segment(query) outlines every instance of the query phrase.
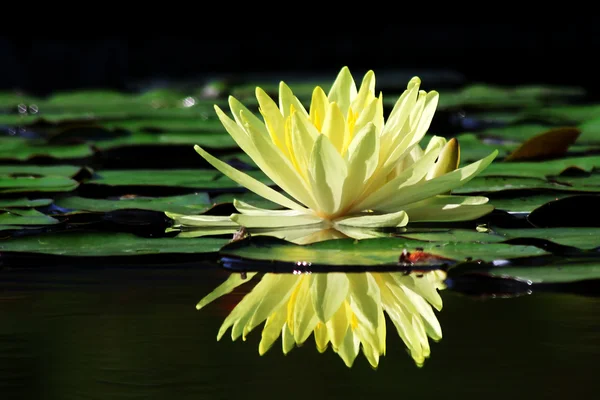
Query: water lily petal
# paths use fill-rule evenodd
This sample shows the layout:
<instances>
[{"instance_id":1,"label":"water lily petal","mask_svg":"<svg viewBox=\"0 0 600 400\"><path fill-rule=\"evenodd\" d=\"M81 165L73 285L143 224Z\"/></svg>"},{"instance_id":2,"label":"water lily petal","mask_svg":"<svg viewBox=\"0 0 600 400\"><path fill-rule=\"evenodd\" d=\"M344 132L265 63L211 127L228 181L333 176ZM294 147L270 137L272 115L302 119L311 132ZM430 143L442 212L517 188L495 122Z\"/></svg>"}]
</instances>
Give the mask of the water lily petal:
<instances>
[{"instance_id":1,"label":"water lily petal","mask_svg":"<svg viewBox=\"0 0 600 400\"><path fill-rule=\"evenodd\" d=\"M267 317L280 308L289 300L294 290L300 282L297 276L285 274L276 274L279 275L272 278L273 282L270 283L270 288L268 292L257 285L254 289L262 294L261 300L257 303L251 318L248 322L244 330L245 334L250 331L267 319ZM265 279L266 275L261 282Z\"/></svg>"},{"instance_id":2,"label":"water lily petal","mask_svg":"<svg viewBox=\"0 0 600 400\"><path fill-rule=\"evenodd\" d=\"M496 208L490 204L480 204L476 205L468 204L468 197L458 196L437 196L435 197L426 199L403 207L409 217L411 222L441 222L468 221L476 219L488 214ZM452 197L458 197L456 200Z\"/></svg>"},{"instance_id":3,"label":"water lily petal","mask_svg":"<svg viewBox=\"0 0 600 400\"><path fill-rule=\"evenodd\" d=\"M253 129L261 134L266 137L270 136L270 135L263 121L262 121L253 113L233 96L229 96L228 100L230 108L235 119L239 126L243 126L245 122L252 126ZM241 113L245 113L245 118L241 118Z\"/></svg>"},{"instance_id":4,"label":"water lily petal","mask_svg":"<svg viewBox=\"0 0 600 400\"><path fill-rule=\"evenodd\" d=\"M280 82L279 89L279 107L282 114L285 120L291 113L292 107L297 111L301 112L304 116L309 117L308 113L302 104L293 93L289 86L283 82Z\"/></svg>"},{"instance_id":5,"label":"water lily petal","mask_svg":"<svg viewBox=\"0 0 600 400\"><path fill-rule=\"evenodd\" d=\"M329 341L328 332L326 327L324 323L319 322L316 326L314 332L314 336L317 349L320 353L324 353L327 349Z\"/></svg>"},{"instance_id":6,"label":"water lily petal","mask_svg":"<svg viewBox=\"0 0 600 400\"><path fill-rule=\"evenodd\" d=\"M374 92L376 83L374 71L370 70L364 75L359 91L356 96L351 103L351 107L355 113L361 114L364 108L371 103L375 96Z\"/></svg>"},{"instance_id":7,"label":"water lily petal","mask_svg":"<svg viewBox=\"0 0 600 400\"><path fill-rule=\"evenodd\" d=\"M404 188L409 187L418 183L423 179L439 153L439 150L434 149L429 152L424 154L422 158L416 161L409 167L394 178L370 194L367 191L367 196L363 195L364 199L353 206L350 212L357 212L371 209L382 210L381 205L392 197L396 197L403 193ZM399 210L397 208L391 212Z\"/></svg>"},{"instance_id":8,"label":"water lily petal","mask_svg":"<svg viewBox=\"0 0 600 400\"><path fill-rule=\"evenodd\" d=\"M488 156L478 161L434 179L407 186L402 188L401 192L396 193L394 197L382 201L378 206L378 210L385 211L392 210L396 210L406 205L434 196L444 193L461 186L469 181L488 166L498 154L497 149Z\"/></svg>"},{"instance_id":9,"label":"water lily petal","mask_svg":"<svg viewBox=\"0 0 600 400\"><path fill-rule=\"evenodd\" d=\"M330 102L321 132L328 137L330 141L340 154L342 153L342 148L343 148L346 130L346 124L343 112L336 102Z\"/></svg>"},{"instance_id":10,"label":"water lily petal","mask_svg":"<svg viewBox=\"0 0 600 400\"><path fill-rule=\"evenodd\" d=\"M239 227L236 223L232 222L228 216L220 216L198 215L187 215L165 212L166 216L172 219L178 224L179 224L191 227L193 226L204 227L212 227L235 228Z\"/></svg>"},{"instance_id":11,"label":"water lily petal","mask_svg":"<svg viewBox=\"0 0 600 400\"><path fill-rule=\"evenodd\" d=\"M356 317L361 328L366 330L364 338L372 341L372 345L377 348L380 346L378 340L377 329L380 311L381 311L381 302L380 291L376 281L370 273L364 274L348 274L348 279L350 284L349 297L349 304L352 311Z\"/></svg>"},{"instance_id":12,"label":"water lily petal","mask_svg":"<svg viewBox=\"0 0 600 400\"><path fill-rule=\"evenodd\" d=\"M259 111L262 115L265 121L265 124L273 142L282 152L286 153L285 144L284 130L285 121L282 114L274 100L263 90L257 87L256 91L256 95L259 105Z\"/></svg>"},{"instance_id":13,"label":"water lily petal","mask_svg":"<svg viewBox=\"0 0 600 400\"><path fill-rule=\"evenodd\" d=\"M343 116L347 115L351 103L357 95L356 85L348 67L343 67L338 74L329 92L328 97L329 101L337 103Z\"/></svg>"},{"instance_id":14,"label":"water lily petal","mask_svg":"<svg viewBox=\"0 0 600 400\"><path fill-rule=\"evenodd\" d=\"M196 308L198 311L215 300L225 295L230 293L238 287L250 281L257 273L255 272L250 272L243 276L240 274L231 274L228 279L216 288L197 303Z\"/></svg>"},{"instance_id":15,"label":"water lily petal","mask_svg":"<svg viewBox=\"0 0 600 400\"><path fill-rule=\"evenodd\" d=\"M307 226L322 223L322 218L308 214L293 216L282 216L274 213L271 215L259 215L237 214L232 214L230 219L238 224L247 228L267 228Z\"/></svg>"},{"instance_id":16,"label":"water lily petal","mask_svg":"<svg viewBox=\"0 0 600 400\"><path fill-rule=\"evenodd\" d=\"M405 227L408 224L409 218L408 214L404 210L386 214L377 214L371 215L367 214L362 216L341 218L335 221L336 226L339 225L344 225L353 227L366 228Z\"/></svg>"},{"instance_id":17,"label":"water lily petal","mask_svg":"<svg viewBox=\"0 0 600 400\"><path fill-rule=\"evenodd\" d=\"M434 340L441 340L442 336L442 331L440 323L434 313L431 305L423 298L406 287L402 287L405 293L415 307L418 313L422 317L426 334ZM427 339L424 340L428 342Z\"/></svg>"},{"instance_id":18,"label":"water lily petal","mask_svg":"<svg viewBox=\"0 0 600 400\"><path fill-rule=\"evenodd\" d=\"M458 168L460 163L460 150L458 142L455 137L445 143L438 157L438 159L432 168L431 168L426 177L429 180L452 171Z\"/></svg>"},{"instance_id":19,"label":"water lily petal","mask_svg":"<svg viewBox=\"0 0 600 400\"><path fill-rule=\"evenodd\" d=\"M310 121L315 128L320 132L322 128L329 105L329 101L326 94L320 86L317 86L313 91L311 100L309 116L310 116Z\"/></svg>"},{"instance_id":20,"label":"water lily petal","mask_svg":"<svg viewBox=\"0 0 600 400\"><path fill-rule=\"evenodd\" d=\"M294 337L287 324L288 323L285 323L282 329L282 350L284 355L288 354L295 346L295 342Z\"/></svg>"},{"instance_id":21,"label":"water lily petal","mask_svg":"<svg viewBox=\"0 0 600 400\"><path fill-rule=\"evenodd\" d=\"M323 274L312 274L311 292L312 304L315 312L320 321L324 324L332 318L335 313L342 305L348 293L349 285L348 279L344 273L327 273Z\"/></svg>"},{"instance_id":22,"label":"water lily petal","mask_svg":"<svg viewBox=\"0 0 600 400\"><path fill-rule=\"evenodd\" d=\"M312 193L317 201L318 207L315 211L330 215L334 214L339 208L341 203L343 184L348 172L345 161L329 140L326 135L319 135L315 142L314 146L311 153L309 171L309 180L312 187Z\"/></svg>"},{"instance_id":23,"label":"water lily petal","mask_svg":"<svg viewBox=\"0 0 600 400\"><path fill-rule=\"evenodd\" d=\"M291 129L292 133L292 143L293 151L298 171L305 180L308 181L308 168L310 159L310 155L316 138L319 134L309 122L299 113L295 113L292 117Z\"/></svg>"},{"instance_id":24,"label":"water lily petal","mask_svg":"<svg viewBox=\"0 0 600 400\"><path fill-rule=\"evenodd\" d=\"M287 308L284 306L277 310L268 317L265 323L261 336L261 340L259 344L259 354L263 355L269 350L280 335L287 318Z\"/></svg>"},{"instance_id":25,"label":"water lily petal","mask_svg":"<svg viewBox=\"0 0 600 400\"><path fill-rule=\"evenodd\" d=\"M337 351L342 345L346 336L348 330L350 330L349 325L349 321L345 303L333 314L330 320L327 321L326 326L328 330L328 334L333 347Z\"/></svg>"},{"instance_id":26,"label":"water lily petal","mask_svg":"<svg viewBox=\"0 0 600 400\"><path fill-rule=\"evenodd\" d=\"M273 143L264 136L254 130L250 124L245 126L257 150L261 155L260 159L255 160L261 169L265 168L269 171L269 175L277 185L297 200L305 204L310 208L314 208L315 204L310 192L307 184L299 172L292 163ZM241 117L245 122L246 113L242 112Z\"/></svg>"},{"instance_id":27,"label":"water lily petal","mask_svg":"<svg viewBox=\"0 0 600 400\"><path fill-rule=\"evenodd\" d=\"M295 341L299 345L303 344L308 338L313 331L319 321L315 313L311 299L311 290L313 275L302 276L302 282L297 291L293 312L291 316L293 320L293 332ZM288 325L292 326L289 322L289 315L288 318Z\"/></svg>"},{"instance_id":28,"label":"water lily petal","mask_svg":"<svg viewBox=\"0 0 600 400\"><path fill-rule=\"evenodd\" d=\"M351 368L355 360L358 355L360 348L360 340L354 333L351 329L347 329L346 333L340 346L335 350L342 359L347 367Z\"/></svg>"},{"instance_id":29,"label":"water lily petal","mask_svg":"<svg viewBox=\"0 0 600 400\"><path fill-rule=\"evenodd\" d=\"M304 207L264 184L252 177L234 168L211 155L199 146L195 144L194 148L205 160L222 173L234 181L260 196L282 206L295 210L303 211L308 209Z\"/></svg>"}]
</instances>

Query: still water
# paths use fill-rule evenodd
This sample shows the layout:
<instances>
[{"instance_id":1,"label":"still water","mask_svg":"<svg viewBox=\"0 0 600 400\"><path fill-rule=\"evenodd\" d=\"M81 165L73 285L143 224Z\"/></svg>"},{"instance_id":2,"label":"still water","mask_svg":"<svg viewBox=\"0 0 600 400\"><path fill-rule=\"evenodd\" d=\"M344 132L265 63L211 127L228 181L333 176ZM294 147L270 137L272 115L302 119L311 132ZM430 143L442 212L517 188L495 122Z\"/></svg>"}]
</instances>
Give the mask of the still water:
<instances>
[{"instance_id":1,"label":"still water","mask_svg":"<svg viewBox=\"0 0 600 400\"><path fill-rule=\"evenodd\" d=\"M327 399L335 398L362 399L388 398L423 399L447 397L461 399L564 399L598 392L597 364L600 354L600 299L570 294L538 293L512 298L485 298L468 296L448 290L441 291L444 309L436 313L445 337L438 343L431 342L431 356L422 368L417 368L392 326L388 325L387 354L380 359L378 370L374 370L361 353L350 370L330 349L321 355L316 349L312 337L302 346L283 356L280 339L262 358L258 353L260 330L252 331L246 341L231 342L229 333L218 343L216 336L223 320L243 295L238 292L222 297L199 311L195 309L196 303L227 278L228 272L218 269L178 268L172 269L73 268L20 271L3 271L0 283L0 395L1 400L24 399Z\"/></svg>"}]
</instances>

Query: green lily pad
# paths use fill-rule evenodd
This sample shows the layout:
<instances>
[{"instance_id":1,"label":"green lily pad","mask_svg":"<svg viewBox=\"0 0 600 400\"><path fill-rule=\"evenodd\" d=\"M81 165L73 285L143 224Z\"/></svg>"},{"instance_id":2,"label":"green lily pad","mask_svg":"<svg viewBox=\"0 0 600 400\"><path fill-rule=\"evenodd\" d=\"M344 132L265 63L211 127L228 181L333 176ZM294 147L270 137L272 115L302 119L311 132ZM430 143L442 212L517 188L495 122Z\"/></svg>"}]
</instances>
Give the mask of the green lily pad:
<instances>
[{"instance_id":1,"label":"green lily pad","mask_svg":"<svg viewBox=\"0 0 600 400\"><path fill-rule=\"evenodd\" d=\"M504 140L511 140L520 143L543 132L548 131L554 127L550 125L534 124L519 124L515 125L511 125L500 127L496 127L485 130L476 134L479 136L484 137L493 137L500 138Z\"/></svg>"},{"instance_id":2,"label":"green lily pad","mask_svg":"<svg viewBox=\"0 0 600 400\"><path fill-rule=\"evenodd\" d=\"M59 176L25 177L15 177L3 175L0 175L0 193L20 193L43 192L65 192L74 190L79 186L79 182L67 177Z\"/></svg>"},{"instance_id":3,"label":"green lily pad","mask_svg":"<svg viewBox=\"0 0 600 400\"><path fill-rule=\"evenodd\" d=\"M167 254L188 253L197 254L217 252L222 246L229 242L229 239L209 238L192 238L188 239L178 238L146 238L124 233L93 233L71 232L60 232L51 234L11 238L7 240L0 240L0 252L13 252L47 254L70 256L130 256L152 254Z\"/></svg>"},{"instance_id":4,"label":"green lily pad","mask_svg":"<svg viewBox=\"0 0 600 400\"><path fill-rule=\"evenodd\" d=\"M109 170L101 171L89 181L85 184L93 184L115 186L156 186L181 187L195 189L235 189L243 187L216 170L186 169L170 169L166 170ZM268 185L272 185L272 182L266 177L262 171L248 171L249 175Z\"/></svg>"},{"instance_id":5,"label":"green lily pad","mask_svg":"<svg viewBox=\"0 0 600 400\"><path fill-rule=\"evenodd\" d=\"M503 158L509 154L518 147L518 144L492 143L483 139L472 133L466 133L455 136L460 146L460 161L461 167L485 157L495 150L498 150L498 159Z\"/></svg>"},{"instance_id":6,"label":"green lily pad","mask_svg":"<svg viewBox=\"0 0 600 400\"><path fill-rule=\"evenodd\" d=\"M548 176L555 176L559 175L567 169L574 168L587 172L591 172L595 168L600 167L600 156L596 155L592 156L567 158L563 158L541 162L494 162L489 166L478 176L483 177L491 176L540 178L544 178Z\"/></svg>"},{"instance_id":7,"label":"green lily pad","mask_svg":"<svg viewBox=\"0 0 600 400\"><path fill-rule=\"evenodd\" d=\"M79 211L102 212L108 212L116 210L131 209L135 209L186 214L190 215L203 213L213 205L206 193L197 193L188 195L164 197L123 197L116 199L103 199L85 198L76 196L60 198L56 200L55 204L60 207Z\"/></svg>"},{"instance_id":8,"label":"green lily pad","mask_svg":"<svg viewBox=\"0 0 600 400\"><path fill-rule=\"evenodd\" d=\"M600 104L583 104L579 105L561 105L545 107L534 110L529 110L524 113L527 117L539 119L556 124L562 124L566 123L571 124L580 124L596 118L600 115Z\"/></svg>"},{"instance_id":9,"label":"green lily pad","mask_svg":"<svg viewBox=\"0 0 600 400\"><path fill-rule=\"evenodd\" d=\"M352 239L339 239L306 245L298 245L277 240L257 238L245 242L244 247L239 244L224 247L220 253L224 256L233 256L256 260L262 260L269 261L274 260L295 263L299 261L327 265L366 265L393 264L398 262L400 256L404 250L411 252L419 249L433 256L432 264L440 264L436 256L453 260L480 259L485 261L542 255L546 251L530 246L523 246L492 243L483 246L479 243L461 242L447 242L441 243L399 238L381 238L356 241Z\"/></svg>"},{"instance_id":10,"label":"green lily pad","mask_svg":"<svg viewBox=\"0 0 600 400\"><path fill-rule=\"evenodd\" d=\"M29 141L25 139L17 137L0 137L0 160L13 160L24 161L29 160L35 157L46 157L58 159L78 159L87 157L94 154L92 147L88 144L55 145L51 145L38 141Z\"/></svg>"},{"instance_id":11,"label":"green lily pad","mask_svg":"<svg viewBox=\"0 0 600 400\"><path fill-rule=\"evenodd\" d=\"M50 225L59 223L59 221L34 209L4 208L0 210L0 225Z\"/></svg>"},{"instance_id":12,"label":"green lily pad","mask_svg":"<svg viewBox=\"0 0 600 400\"><path fill-rule=\"evenodd\" d=\"M455 91L440 91L439 109L462 107L495 108L520 107L539 107L551 101L567 97L578 97L582 96L586 93L582 88L572 87L523 86L512 88L508 88L491 85L478 84L474 84Z\"/></svg>"},{"instance_id":13,"label":"green lily pad","mask_svg":"<svg viewBox=\"0 0 600 400\"><path fill-rule=\"evenodd\" d=\"M226 133L225 129L219 120L215 117L210 119L192 118L174 118L170 119L164 118L160 119L156 118L108 121L101 122L101 125L109 129L123 129L131 131L147 131L152 130L170 132L203 132Z\"/></svg>"},{"instance_id":14,"label":"green lily pad","mask_svg":"<svg viewBox=\"0 0 600 400\"><path fill-rule=\"evenodd\" d=\"M572 196L572 194L566 193L532 193L531 195L511 198L497 198L491 197L489 203L493 205L497 209L512 212L530 212L543 205L549 202Z\"/></svg>"},{"instance_id":15,"label":"green lily pad","mask_svg":"<svg viewBox=\"0 0 600 400\"><path fill-rule=\"evenodd\" d=\"M407 233L402 233L397 236L405 238L430 242L440 242L444 243L451 242L496 243L517 238L530 238L545 239L561 245L576 247L582 249L592 249L600 246L597 236L599 230L595 228L550 228L512 229L493 227L490 232L478 232L474 230L460 229L451 229L443 231L431 232Z\"/></svg>"},{"instance_id":16,"label":"green lily pad","mask_svg":"<svg viewBox=\"0 0 600 400\"><path fill-rule=\"evenodd\" d=\"M600 279L600 263L596 260L589 260L574 262L572 260L564 259L549 265L537 266L507 266L466 270L465 273L485 274L497 278L513 279L534 284L553 283L565 283L582 281ZM451 270L452 274L461 275L462 266L458 266Z\"/></svg>"},{"instance_id":17,"label":"green lily pad","mask_svg":"<svg viewBox=\"0 0 600 400\"><path fill-rule=\"evenodd\" d=\"M42 207L47 206L53 203L53 199L35 199L31 200L26 198L10 198L6 199L0 199L0 208L8 208L12 207L23 208L29 208Z\"/></svg>"},{"instance_id":18,"label":"green lily pad","mask_svg":"<svg viewBox=\"0 0 600 400\"><path fill-rule=\"evenodd\" d=\"M600 192L600 186L586 186L582 185L572 186L555 182L551 182L543 179L513 176L508 177L492 176L485 177L477 177L460 187L452 190L453 194L487 193L492 192L498 192L508 190L521 190L538 189L575 192Z\"/></svg>"},{"instance_id":19,"label":"green lily pad","mask_svg":"<svg viewBox=\"0 0 600 400\"><path fill-rule=\"evenodd\" d=\"M270 209L281 209L281 206L266 199L252 192L248 191L249 192L237 193L226 193L220 194L212 198L213 203L217 204L228 203L233 203L234 199L244 202L259 208Z\"/></svg>"},{"instance_id":20,"label":"green lily pad","mask_svg":"<svg viewBox=\"0 0 600 400\"><path fill-rule=\"evenodd\" d=\"M96 147L102 150L108 150L121 147L132 146L144 146L153 145L157 146L176 145L189 145L193 152L193 145L197 144L205 148L218 149L235 149L239 147L228 133L213 133L209 132L201 133L182 133L174 132L159 134L136 132L133 134L105 141L100 141L95 143Z\"/></svg>"},{"instance_id":21,"label":"green lily pad","mask_svg":"<svg viewBox=\"0 0 600 400\"><path fill-rule=\"evenodd\" d=\"M66 165L42 166L40 165L0 165L0 175L21 175L44 176L52 176L75 177L82 169L80 166Z\"/></svg>"}]
</instances>

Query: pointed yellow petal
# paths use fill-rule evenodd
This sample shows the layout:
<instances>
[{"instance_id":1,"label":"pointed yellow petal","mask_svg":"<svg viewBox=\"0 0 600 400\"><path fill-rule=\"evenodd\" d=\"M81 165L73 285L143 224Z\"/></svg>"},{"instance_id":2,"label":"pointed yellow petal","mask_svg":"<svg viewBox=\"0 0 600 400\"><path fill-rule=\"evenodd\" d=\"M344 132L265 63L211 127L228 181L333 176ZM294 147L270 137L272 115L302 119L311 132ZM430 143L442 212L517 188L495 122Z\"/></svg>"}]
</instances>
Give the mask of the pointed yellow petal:
<instances>
[{"instance_id":1,"label":"pointed yellow petal","mask_svg":"<svg viewBox=\"0 0 600 400\"><path fill-rule=\"evenodd\" d=\"M329 101L327 98L327 96L321 87L317 86L313 91L310 107L310 120L319 132L322 130L323 123L325 119L329 105Z\"/></svg>"},{"instance_id":2,"label":"pointed yellow petal","mask_svg":"<svg viewBox=\"0 0 600 400\"><path fill-rule=\"evenodd\" d=\"M432 169L428 173L426 179L431 179L445 174L454 170L458 168L460 161L460 150L458 142L455 137L453 138L445 144L440 153L437 161Z\"/></svg>"},{"instance_id":3,"label":"pointed yellow petal","mask_svg":"<svg viewBox=\"0 0 600 400\"><path fill-rule=\"evenodd\" d=\"M294 216L282 216L275 213L272 215L261 215L259 216L243 214L232 214L230 219L238 224L247 228L277 228L307 226L321 223L323 219L309 214Z\"/></svg>"},{"instance_id":4,"label":"pointed yellow petal","mask_svg":"<svg viewBox=\"0 0 600 400\"><path fill-rule=\"evenodd\" d=\"M326 326L322 323L318 323L315 328L314 333L315 341L317 349L320 353L324 353L327 349L327 346L329 342L328 332Z\"/></svg>"},{"instance_id":5,"label":"pointed yellow petal","mask_svg":"<svg viewBox=\"0 0 600 400\"><path fill-rule=\"evenodd\" d=\"M340 348L348 331L350 330L348 317L345 305L342 305L333 315L330 320L326 324L330 340L335 351Z\"/></svg>"},{"instance_id":6,"label":"pointed yellow petal","mask_svg":"<svg viewBox=\"0 0 600 400\"><path fill-rule=\"evenodd\" d=\"M239 227L236 223L232 222L230 218L226 216L193 215L187 215L170 213L166 212L165 214L172 219L178 224L191 227L193 226L202 227L213 227L234 228Z\"/></svg>"},{"instance_id":7,"label":"pointed yellow petal","mask_svg":"<svg viewBox=\"0 0 600 400\"><path fill-rule=\"evenodd\" d=\"M266 92L260 88L256 88L256 95L259 105L259 109L265 121L266 126L273 142L283 151L285 151L284 145L285 141L284 132L284 127L285 121L281 112L278 108L276 103L270 98Z\"/></svg>"},{"instance_id":8,"label":"pointed yellow petal","mask_svg":"<svg viewBox=\"0 0 600 400\"><path fill-rule=\"evenodd\" d=\"M338 74L329 92L328 97L329 101L337 103L343 116L347 115L351 103L357 95L357 91L355 83L348 67L343 67Z\"/></svg>"},{"instance_id":9,"label":"pointed yellow petal","mask_svg":"<svg viewBox=\"0 0 600 400\"><path fill-rule=\"evenodd\" d=\"M256 307L251 319L249 321L245 330L250 331L267 319L274 312L284 306L290 298L291 294L298 284L298 277L293 275L283 274L275 274L272 278L273 282L271 282L269 291L262 291L262 296ZM260 290L258 284L254 290ZM268 275L262 278L264 280Z\"/></svg>"},{"instance_id":10,"label":"pointed yellow petal","mask_svg":"<svg viewBox=\"0 0 600 400\"><path fill-rule=\"evenodd\" d=\"M403 207L412 222L440 222L467 221L476 219L489 213L494 210L494 206L490 204L485 204L489 200L485 197L447 196L435 196L415 203L409 204Z\"/></svg>"},{"instance_id":11,"label":"pointed yellow petal","mask_svg":"<svg viewBox=\"0 0 600 400\"><path fill-rule=\"evenodd\" d=\"M405 188L414 185L423 179L439 153L439 150L433 150L427 153L408 168L400 173L400 174L377 190L370 194L363 200L354 206L351 212L357 212L370 209L381 210L382 204L389 200L391 196L397 196ZM397 209L390 211L393 212L399 210Z\"/></svg>"},{"instance_id":12,"label":"pointed yellow petal","mask_svg":"<svg viewBox=\"0 0 600 400\"><path fill-rule=\"evenodd\" d=\"M330 103L323 125L322 133L327 136L336 149L341 154L344 143L346 128L346 124L343 112L339 107L337 103L334 102Z\"/></svg>"},{"instance_id":13,"label":"pointed yellow petal","mask_svg":"<svg viewBox=\"0 0 600 400\"><path fill-rule=\"evenodd\" d=\"M352 311L356 317L361 328L366 330L369 338L373 340L372 346L379 347L377 328L381 306L380 290L374 277L369 273L359 273L355 274L347 274L350 285L349 296L349 304Z\"/></svg>"},{"instance_id":14,"label":"pointed yellow petal","mask_svg":"<svg viewBox=\"0 0 600 400\"><path fill-rule=\"evenodd\" d=\"M287 324L287 323L283 325L282 332L282 350L284 354L285 355L289 353L295 346L295 342L294 337Z\"/></svg>"},{"instance_id":15,"label":"pointed yellow petal","mask_svg":"<svg viewBox=\"0 0 600 400\"><path fill-rule=\"evenodd\" d=\"M379 137L377 133L376 128L372 123L368 123L361 131L357 133L350 145L346 154L348 162L348 176L344 182L342 202L340 208L345 209L350 204L356 200L363 190L369 179L376 170L378 163L380 150L379 145Z\"/></svg>"},{"instance_id":16,"label":"pointed yellow petal","mask_svg":"<svg viewBox=\"0 0 600 400\"><path fill-rule=\"evenodd\" d=\"M358 355L360 348L360 342L356 336L351 329L348 329L345 335L341 344L337 350L338 355L341 357L347 367L351 368L355 360Z\"/></svg>"},{"instance_id":17,"label":"pointed yellow petal","mask_svg":"<svg viewBox=\"0 0 600 400\"><path fill-rule=\"evenodd\" d=\"M280 335L287 318L287 310L285 306L284 306L272 314L268 317L262 332L261 336L261 340L259 344L259 354L262 356L269 350Z\"/></svg>"},{"instance_id":18,"label":"pointed yellow petal","mask_svg":"<svg viewBox=\"0 0 600 400\"><path fill-rule=\"evenodd\" d=\"M311 299L311 283L313 275L303 276L301 285L297 293L292 317L293 319L293 333L295 341L298 345L303 344L308 338L319 321L314 311Z\"/></svg>"},{"instance_id":19,"label":"pointed yellow petal","mask_svg":"<svg viewBox=\"0 0 600 400\"><path fill-rule=\"evenodd\" d=\"M382 130L384 125L383 110L383 105L380 96L379 98L375 98L367 105L365 107L359 115L355 124L354 131L358 132L370 123L375 125L377 133L380 134Z\"/></svg>"},{"instance_id":20,"label":"pointed yellow petal","mask_svg":"<svg viewBox=\"0 0 600 400\"><path fill-rule=\"evenodd\" d=\"M279 186L290 195L310 208L314 208L316 205L312 197L307 184L287 157L269 140L264 136L254 131L252 127L248 125L246 128L250 135L254 145L261 157L256 160L257 165ZM241 113L242 119L245 119L245 113Z\"/></svg>"},{"instance_id":21,"label":"pointed yellow petal","mask_svg":"<svg viewBox=\"0 0 600 400\"><path fill-rule=\"evenodd\" d=\"M235 119L238 124L242 126L244 125L240 117L242 112L245 113L245 122L251 125L253 129L265 136L270 136L264 123L249 110L240 102L232 96L229 96L229 102L230 108Z\"/></svg>"},{"instance_id":22,"label":"pointed yellow petal","mask_svg":"<svg viewBox=\"0 0 600 400\"><path fill-rule=\"evenodd\" d=\"M294 210L303 211L307 209L257 180L246 174L234 168L212 156L199 146L195 144L194 148L198 153L214 167L232 180L245 187L249 190L264 198L280 205Z\"/></svg>"},{"instance_id":23,"label":"pointed yellow petal","mask_svg":"<svg viewBox=\"0 0 600 400\"><path fill-rule=\"evenodd\" d=\"M280 82L279 89L279 107L282 114L285 120L290 114L291 106L297 111L308 117L308 113L302 104L293 93L289 86L283 82Z\"/></svg>"},{"instance_id":24,"label":"pointed yellow petal","mask_svg":"<svg viewBox=\"0 0 600 400\"><path fill-rule=\"evenodd\" d=\"M364 76L359 90L356 96L352 102L351 107L353 111L360 114L363 110L375 97L375 76L374 72L370 69Z\"/></svg>"},{"instance_id":25,"label":"pointed yellow petal","mask_svg":"<svg viewBox=\"0 0 600 400\"><path fill-rule=\"evenodd\" d=\"M325 135L319 135L315 142L314 146L311 153L309 169L309 180L312 188L312 192L317 202L318 207L315 211L322 213L326 215L331 215L337 212L341 203L343 184L348 172L345 161Z\"/></svg>"},{"instance_id":26,"label":"pointed yellow petal","mask_svg":"<svg viewBox=\"0 0 600 400\"><path fill-rule=\"evenodd\" d=\"M400 211L394 213L374 215L367 214L362 216L342 218L335 221L336 226L341 225L364 228L374 228L397 227L403 227L408 224L409 218L405 211Z\"/></svg>"},{"instance_id":27,"label":"pointed yellow petal","mask_svg":"<svg viewBox=\"0 0 600 400\"><path fill-rule=\"evenodd\" d=\"M434 179L420 182L414 185L403 187L401 191L397 193L395 197L384 201L377 206L381 211L396 210L406 205L434 196L450 191L463 185L472 179L489 165L497 155L498 151L496 150L488 156L478 161Z\"/></svg>"},{"instance_id":28,"label":"pointed yellow petal","mask_svg":"<svg viewBox=\"0 0 600 400\"><path fill-rule=\"evenodd\" d=\"M335 313L342 305L348 293L349 283L345 273L328 273L324 274L318 273L312 275L311 294L312 302L314 310L321 323L325 323L331 319Z\"/></svg>"},{"instance_id":29,"label":"pointed yellow petal","mask_svg":"<svg viewBox=\"0 0 600 400\"><path fill-rule=\"evenodd\" d=\"M201 309L218 298L230 293L234 290L241 285L250 281L257 273L255 272L251 272L243 276L240 274L231 274L228 279L203 298L196 306L197 311Z\"/></svg>"},{"instance_id":30,"label":"pointed yellow petal","mask_svg":"<svg viewBox=\"0 0 600 400\"><path fill-rule=\"evenodd\" d=\"M307 126L302 120L303 118L299 113L295 113L292 117L292 145L296 163L297 165L298 171L306 181L308 178L308 168L311 152L314 145L315 138L319 135L317 131L313 137Z\"/></svg>"}]
</instances>

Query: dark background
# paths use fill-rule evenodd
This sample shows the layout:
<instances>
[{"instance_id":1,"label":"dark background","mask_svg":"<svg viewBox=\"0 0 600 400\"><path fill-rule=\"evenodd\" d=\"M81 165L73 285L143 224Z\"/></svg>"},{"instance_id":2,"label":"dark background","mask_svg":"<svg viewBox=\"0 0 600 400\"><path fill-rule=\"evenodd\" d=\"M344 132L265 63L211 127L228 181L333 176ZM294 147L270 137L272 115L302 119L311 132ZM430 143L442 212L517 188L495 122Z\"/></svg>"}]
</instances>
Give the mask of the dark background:
<instances>
[{"instance_id":1,"label":"dark background","mask_svg":"<svg viewBox=\"0 0 600 400\"><path fill-rule=\"evenodd\" d=\"M0 89L19 89L38 94L46 94L51 91L81 88L108 88L131 90L143 83L202 79L225 74L276 73L297 71L334 74L345 64L354 69L397 69L415 71L444 69L459 72L470 82L484 82L508 85L523 83L545 83L578 85L593 90L598 88L598 68L594 60L599 48L600 26L579 21L575 23L521 24L429 24L409 25L400 23L387 25L375 24L368 29L346 32L332 25L317 36L308 29L286 30L245 28L237 32L213 30L190 36L165 36L82 38L5 37L0 39Z\"/></svg>"}]
</instances>

